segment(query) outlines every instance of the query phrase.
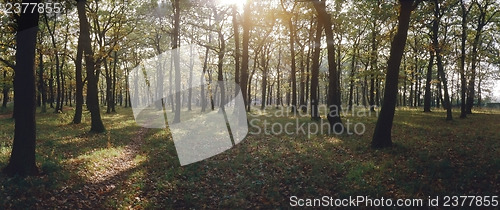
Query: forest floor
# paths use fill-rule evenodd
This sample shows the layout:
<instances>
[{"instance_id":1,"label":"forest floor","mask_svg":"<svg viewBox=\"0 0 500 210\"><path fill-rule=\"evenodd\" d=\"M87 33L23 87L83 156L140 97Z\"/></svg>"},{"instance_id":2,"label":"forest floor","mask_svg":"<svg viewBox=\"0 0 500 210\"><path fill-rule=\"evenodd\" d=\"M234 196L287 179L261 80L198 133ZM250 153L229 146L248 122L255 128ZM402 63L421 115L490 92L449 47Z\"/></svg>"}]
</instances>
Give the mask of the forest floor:
<instances>
[{"instance_id":1,"label":"forest floor","mask_svg":"<svg viewBox=\"0 0 500 210\"><path fill-rule=\"evenodd\" d=\"M377 116L344 115L344 122L361 123L366 126L366 131L359 135L309 135L300 133L273 135L262 133L248 135L244 141L223 153L203 161L180 167L175 147L168 129L147 129L136 126L131 109L119 108L117 113L102 115L108 132L101 134L88 134L90 113L84 113L83 123L78 125L70 124L73 113L72 109L60 114L49 113L37 114L37 163L42 172L40 176L24 178L0 176L0 208L168 208L228 208L236 206L250 208L289 207L291 195L301 198L320 198L325 195L337 198L347 198L351 196L369 196L373 198L419 198L426 199L430 196L459 195L476 195L491 196L500 195L500 110L478 110L466 119L456 119L450 122L445 121L445 112L437 109L431 113L425 113L415 109L402 108L397 110L393 130L394 147L376 151L369 147ZM11 117L0 117L0 169L7 165L12 143L14 122ZM255 112L249 119L258 119L254 125L262 127L264 121L274 124L309 123L309 117L275 116L271 117ZM253 125L249 130L254 133L258 130ZM275 109L269 108L267 113L273 113Z\"/></svg>"}]
</instances>

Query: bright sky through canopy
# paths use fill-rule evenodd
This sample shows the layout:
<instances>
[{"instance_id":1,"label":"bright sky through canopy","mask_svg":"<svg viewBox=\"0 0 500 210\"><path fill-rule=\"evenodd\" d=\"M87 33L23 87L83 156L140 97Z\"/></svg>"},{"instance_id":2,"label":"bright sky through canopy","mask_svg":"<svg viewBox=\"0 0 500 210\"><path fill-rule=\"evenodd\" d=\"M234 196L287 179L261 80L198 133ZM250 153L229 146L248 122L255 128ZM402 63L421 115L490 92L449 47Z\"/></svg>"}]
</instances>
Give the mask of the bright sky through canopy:
<instances>
[{"instance_id":1,"label":"bright sky through canopy","mask_svg":"<svg viewBox=\"0 0 500 210\"><path fill-rule=\"evenodd\" d=\"M246 0L218 0L216 1L218 5L226 6L230 6L235 5L238 7L238 10L242 11L244 6L246 2Z\"/></svg>"}]
</instances>

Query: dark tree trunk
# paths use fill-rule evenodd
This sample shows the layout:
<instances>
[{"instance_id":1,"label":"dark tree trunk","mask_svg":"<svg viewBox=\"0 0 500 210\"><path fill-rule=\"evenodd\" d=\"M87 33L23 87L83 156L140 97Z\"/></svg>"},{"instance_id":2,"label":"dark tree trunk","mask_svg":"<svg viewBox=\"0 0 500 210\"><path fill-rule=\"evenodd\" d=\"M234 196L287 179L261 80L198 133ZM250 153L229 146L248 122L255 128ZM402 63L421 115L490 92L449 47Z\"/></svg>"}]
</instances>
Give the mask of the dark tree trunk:
<instances>
[{"instance_id":1,"label":"dark tree trunk","mask_svg":"<svg viewBox=\"0 0 500 210\"><path fill-rule=\"evenodd\" d=\"M392 146L391 131L393 122L398 91L398 80L401 61L405 47L407 38L411 13L415 6L414 4L414 0L399 0L400 6L398 21L398 28L395 36L391 44L390 56L388 62L385 90L382 106L376 125L371 145L374 148L383 148Z\"/></svg>"},{"instance_id":2,"label":"dark tree trunk","mask_svg":"<svg viewBox=\"0 0 500 210\"><path fill-rule=\"evenodd\" d=\"M281 47L280 47L279 51L277 67L276 66L277 72L277 85L276 90L277 88L276 99L276 109L282 103L281 96L281 91L280 93L281 87L280 85L281 81L281 74L280 70L281 66L281 56L282 52Z\"/></svg>"},{"instance_id":3,"label":"dark tree trunk","mask_svg":"<svg viewBox=\"0 0 500 210\"><path fill-rule=\"evenodd\" d=\"M45 83L43 76L44 72L44 66L43 55L42 50L38 50L39 52L39 79L39 89L41 96L41 111L42 113L46 113L46 107L47 97ZM4 77L5 79L6 73L6 72L5 70ZM8 99L8 95L7 93L7 97Z\"/></svg>"},{"instance_id":4,"label":"dark tree trunk","mask_svg":"<svg viewBox=\"0 0 500 210\"><path fill-rule=\"evenodd\" d=\"M76 82L75 103L75 114L73 119L73 123L76 124L80 124L81 122L82 117L83 99L83 87L84 85L82 79L82 72L83 46L82 41L83 39L81 33L78 40L77 52L75 62L75 78Z\"/></svg>"},{"instance_id":5,"label":"dark tree trunk","mask_svg":"<svg viewBox=\"0 0 500 210\"><path fill-rule=\"evenodd\" d=\"M91 127L90 132L101 133L105 131L105 128L102 122L100 111L98 96L98 75L95 70L96 68L94 59L94 55L92 49L90 35L90 26L87 17L85 9L86 0L77 0L77 7L80 24L81 42L84 53L87 75L87 106L91 114Z\"/></svg>"},{"instance_id":6,"label":"dark tree trunk","mask_svg":"<svg viewBox=\"0 0 500 210\"><path fill-rule=\"evenodd\" d=\"M370 82L369 101L370 111L374 112L375 110L375 76L377 69L377 51L376 34L376 30L374 29L372 33L372 43L371 47L372 47L371 51L370 62ZM374 26L372 27L376 27L376 24L374 19Z\"/></svg>"},{"instance_id":7,"label":"dark tree trunk","mask_svg":"<svg viewBox=\"0 0 500 210\"><path fill-rule=\"evenodd\" d=\"M62 112L62 96L61 91L62 93L61 84L61 72L60 74L61 69L59 57L59 53L57 49L57 42L56 42L54 33L55 33L57 23L57 19L54 20L54 27L52 30L48 22L48 16L47 18L46 14L44 19L47 26L47 30L49 33L52 42L52 46L54 50L56 77L56 106L54 112L57 113Z\"/></svg>"},{"instance_id":8,"label":"dark tree trunk","mask_svg":"<svg viewBox=\"0 0 500 210\"><path fill-rule=\"evenodd\" d=\"M424 100L424 112L431 112L431 104L432 96L431 87L432 75L432 71L434 63L434 52L431 50L429 50L430 57L426 75L426 82Z\"/></svg>"},{"instance_id":9,"label":"dark tree trunk","mask_svg":"<svg viewBox=\"0 0 500 210\"><path fill-rule=\"evenodd\" d=\"M9 96L10 88L6 82L4 82L3 87L2 94L3 92L2 108L7 108L7 104L9 100ZM5 81L7 77L7 69L4 69L3 73L3 77Z\"/></svg>"},{"instance_id":10,"label":"dark tree trunk","mask_svg":"<svg viewBox=\"0 0 500 210\"><path fill-rule=\"evenodd\" d=\"M315 39L314 42L314 50L312 59L311 78L311 98L310 96L311 102L311 116L312 120L319 120L320 118L318 105L319 105L318 91L319 83L319 63L321 47L321 39L323 28L322 24L318 21Z\"/></svg>"},{"instance_id":11,"label":"dark tree trunk","mask_svg":"<svg viewBox=\"0 0 500 210\"><path fill-rule=\"evenodd\" d=\"M73 118L73 123L76 124L80 124L82 121L83 96L83 91L82 70L82 66L83 52L82 39L81 34L78 40L78 44L76 53L75 66L75 70L76 89L75 96L75 115Z\"/></svg>"},{"instance_id":12,"label":"dark tree trunk","mask_svg":"<svg viewBox=\"0 0 500 210\"><path fill-rule=\"evenodd\" d=\"M301 52L300 71L300 94L299 99L300 107L302 112L305 113L307 112L307 107L305 101L305 76L304 54L304 50L302 47Z\"/></svg>"},{"instance_id":13,"label":"dark tree trunk","mask_svg":"<svg viewBox=\"0 0 500 210\"><path fill-rule=\"evenodd\" d=\"M112 85L112 97L111 110L112 112L116 112L116 107L115 109L116 103L116 79L117 81L116 76L117 69L118 55L116 51L114 52L113 67Z\"/></svg>"},{"instance_id":14,"label":"dark tree trunk","mask_svg":"<svg viewBox=\"0 0 500 210\"><path fill-rule=\"evenodd\" d=\"M291 86L291 111L295 113L297 110L296 111L297 103L297 93L296 74L296 70L295 45L295 27L293 21L293 17L291 16L289 20L290 36L290 43L291 63L291 70L290 74Z\"/></svg>"},{"instance_id":15,"label":"dark tree trunk","mask_svg":"<svg viewBox=\"0 0 500 210\"><path fill-rule=\"evenodd\" d=\"M105 76L105 83L106 81L105 90L106 95L105 93L106 109L106 113L109 114L111 113L112 94L112 76L109 68L108 61L105 60L104 62Z\"/></svg>"},{"instance_id":16,"label":"dark tree trunk","mask_svg":"<svg viewBox=\"0 0 500 210\"><path fill-rule=\"evenodd\" d=\"M181 84L180 61L180 51L179 47L180 39L180 0L173 0L174 23L173 36L173 44L172 48L174 52L174 56L175 82L175 113L173 123L180 123L181 107L181 94L180 92L181 88Z\"/></svg>"},{"instance_id":17,"label":"dark tree trunk","mask_svg":"<svg viewBox=\"0 0 500 210\"><path fill-rule=\"evenodd\" d=\"M353 106L353 101L354 87L356 68L355 63L356 65L356 61L358 50L358 41L357 39L353 47L353 52L351 60L351 71L349 77L349 93L348 106L348 110L352 110Z\"/></svg>"},{"instance_id":18,"label":"dark tree trunk","mask_svg":"<svg viewBox=\"0 0 500 210\"><path fill-rule=\"evenodd\" d=\"M314 6L318 14L319 22L321 22L324 27L326 38L328 53L329 74L328 83L328 98L327 102L330 110L327 116L329 121L331 130L337 133L341 133L344 131L344 127L342 123L340 114L341 108L340 94L339 80L339 76L337 70L336 60L335 55L334 37L332 27L331 17L326 11L326 6L325 1L314 2Z\"/></svg>"},{"instance_id":19,"label":"dark tree trunk","mask_svg":"<svg viewBox=\"0 0 500 210\"><path fill-rule=\"evenodd\" d=\"M205 84L205 73L207 72L208 64L209 48L207 47L205 51L205 56L202 75L200 79L201 80L200 83L201 84ZM205 92L205 85L202 85L201 88L200 94L201 106L201 112L205 112L206 110L207 102Z\"/></svg>"},{"instance_id":20,"label":"dark tree trunk","mask_svg":"<svg viewBox=\"0 0 500 210\"><path fill-rule=\"evenodd\" d=\"M30 175L37 175L39 172L36 163L35 151L36 145L36 123L35 119L36 105L35 59L36 38L38 29L39 14L36 9L34 13L21 13L18 23L18 27L16 37L17 48L16 53L15 77L14 88L15 93L14 98L14 109L16 109L14 138L12 151L8 165L2 171L10 176L17 175L25 176ZM41 0L25 0L21 3L34 3L38 4Z\"/></svg>"},{"instance_id":21,"label":"dark tree trunk","mask_svg":"<svg viewBox=\"0 0 500 210\"><path fill-rule=\"evenodd\" d=\"M226 103L225 101L226 97L225 92L224 78L223 73L223 66L225 54L225 50L226 46L224 38L222 31L219 31L218 33L220 45L219 46L220 48L218 54L218 80L220 91L220 102L219 107L220 111L225 112L224 107Z\"/></svg>"},{"instance_id":22,"label":"dark tree trunk","mask_svg":"<svg viewBox=\"0 0 500 210\"><path fill-rule=\"evenodd\" d=\"M249 106L250 102L250 101L249 97L247 93L248 80L248 76L249 54L249 43L251 23L251 9L250 4L248 1L245 6L243 17L243 22L242 26L243 28L242 47L243 47L241 68L240 77L240 86L245 106Z\"/></svg>"},{"instance_id":23,"label":"dark tree trunk","mask_svg":"<svg viewBox=\"0 0 500 210\"><path fill-rule=\"evenodd\" d=\"M240 83L240 41L239 26L237 16L237 6L233 5L232 9L234 37L235 47L235 51L234 55L235 59L235 83L238 84ZM237 87L235 90L235 95L238 94L239 90Z\"/></svg>"},{"instance_id":24,"label":"dark tree trunk","mask_svg":"<svg viewBox=\"0 0 500 210\"><path fill-rule=\"evenodd\" d=\"M432 30L433 36L432 34L433 47L435 51L437 61L438 73L439 76L443 86L442 86L444 90L444 97L443 106L447 111L447 116L446 120L452 120L452 109L450 100L449 96L447 80L442 61L441 47L438 39L439 37L439 26L441 17L442 17L438 0L434 0L435 9L434 12L434 16L435 18L433 22Z\"/></svg>"},{"instance_id":25,"label":"dark tree trunk","mask_svg":"<svg viewBox=\"0 0 500 210\"><path fill-rule=\"evenodd\" d=\"M49 87L49 94L50 108L54 108L53 104L54 100L54 96L53 83L54 79L53 78L53 67L51 67L50 70Z\"/></svg>"},{"instance_id":26,"label":"dark tree trunk","mask_svg":"<svg viewBox=\"0 0 500 210\"><path fill-rule=\"evenodd\" d=\"M268 72L266 60L269 60L268 56L266 59L266 54L267 49L265 49L264 48L263 53L261 60L261 64L263 72L262 73L262 91L261 110L264 110L266 105L266 96L267 82Z\"/></svg>"}]
</instances>

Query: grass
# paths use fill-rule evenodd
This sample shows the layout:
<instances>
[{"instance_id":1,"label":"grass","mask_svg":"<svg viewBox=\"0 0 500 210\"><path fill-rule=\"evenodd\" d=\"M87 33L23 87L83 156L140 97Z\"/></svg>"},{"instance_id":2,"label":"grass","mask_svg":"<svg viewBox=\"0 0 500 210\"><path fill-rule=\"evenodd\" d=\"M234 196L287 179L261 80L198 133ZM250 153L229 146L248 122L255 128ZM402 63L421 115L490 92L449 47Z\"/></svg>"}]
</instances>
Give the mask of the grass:
<instances>
[{"instance_id":1,"label":"grass","mask_svg":"<svg viewBox=\"0 0 500 210\"><path fill-rule=\"evenodd\" d=\"M86 113L82 125L71 125L71 109L62 114L37 114L37 162L45 175L25 179L0 176L0 204L5 208L52 207L63 205L115 208L229 208L237 206L251 208L288 207L290 195L305 198L319 198L324 195L340 198L360 195L375 198L425 198L440 195L498 195L500 187L500 135L499 110L481 110L465 119L456 119L450 122L445 121L445 112L440 109L428 114L415 109L402 108L396 112L393 134L394 147L376 151L369 147L377 116L344 116L344 122L363 123L367 131L360 135L311 135L296 133L292 135L282 134L278 135L252 134L232 149L206 160L180 167L174 144L167 129L147 129L140 149L133 154L134 167L120 172L115 179L96 181L92 179L111 169L115 163L111 161L124 155L124 151L141 129L135 123L130 109L119 108L117 114L102 114L108 132L100 135L88 134L90 115ZM13 121L7 118L0 121L0 168L7 164L13 137ZM283 124L296 121L293 116L278 116L268 117L254 113L250 119L259 119L258 125L262 126L263 121ZM99 189L97 195L86 195L86 189ZM299 117L299 123L310 123L309 117ZM269 108L266 113L272 113L276 110ZM84 201L73 197L83 196ZM257 128L250 128L254 133Z\"/></svg>"}]
</instances>

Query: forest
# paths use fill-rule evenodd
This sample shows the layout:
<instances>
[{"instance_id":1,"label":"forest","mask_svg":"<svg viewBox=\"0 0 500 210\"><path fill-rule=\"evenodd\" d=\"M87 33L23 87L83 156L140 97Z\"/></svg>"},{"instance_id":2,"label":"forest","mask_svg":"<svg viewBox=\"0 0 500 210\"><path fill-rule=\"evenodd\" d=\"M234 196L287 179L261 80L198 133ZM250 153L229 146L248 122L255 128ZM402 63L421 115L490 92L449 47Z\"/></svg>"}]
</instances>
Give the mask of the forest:
<instances>
[{"instance_id":1,"label":"forest","mask_svg":"<svg viewBox=\"0 0 500 210\"><path fill-rule=\"evenodd\" d=\"M25 208L174 209L329 207L419 207L498 208L500 200L500 0L371 0L367 1L309 0L0 0L0 184L0 208L11 209Z\"/></svg>"}]
</instances>

